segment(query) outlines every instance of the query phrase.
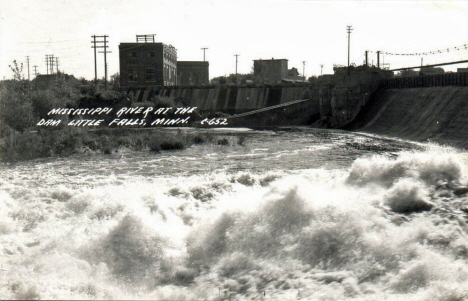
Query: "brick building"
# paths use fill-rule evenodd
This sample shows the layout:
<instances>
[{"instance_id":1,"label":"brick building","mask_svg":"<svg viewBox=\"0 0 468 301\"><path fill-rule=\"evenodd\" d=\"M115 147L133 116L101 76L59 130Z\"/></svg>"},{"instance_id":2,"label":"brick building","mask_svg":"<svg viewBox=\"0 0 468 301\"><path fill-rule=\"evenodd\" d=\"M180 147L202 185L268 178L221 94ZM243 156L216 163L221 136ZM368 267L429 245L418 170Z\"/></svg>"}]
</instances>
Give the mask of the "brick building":
<instances>
[{"instance_id":1,"label":"brick building","mask_svg":"<svg viewBox=\"0 0 468 301\"><path fill-rule=\"evenodd\" d=\"M288 59L272 59L270 60L254 60L254 76L256 81L262 82L266 84L274 84L281 83L281 80L288 77Z\"/></svg>"},{"instance_id":2,"label":"brick building","mask_svg":"<svg viewBox=\"0 0 468 301\"><path fill-rule=\"evenodd\" d=\"M172 86L177 84L177 51L173 46L162 43L154 43L154 36L137 36L137 42L133 43L120 43L119 48L120 76L120 83L122 87L146 86L155 85Z\"/></svg>"},{"instance_id":3,"label":"brick building","mask_svg":"<svg viewBox=\"0 0 468 301\"><path fill-rule=\"evenodd\" d=\"M178 85L187 86L196 85L194 86L205 85L209 85L209 63L206 61L177 61L177 69Z\"/></svg>"}]
</instances>

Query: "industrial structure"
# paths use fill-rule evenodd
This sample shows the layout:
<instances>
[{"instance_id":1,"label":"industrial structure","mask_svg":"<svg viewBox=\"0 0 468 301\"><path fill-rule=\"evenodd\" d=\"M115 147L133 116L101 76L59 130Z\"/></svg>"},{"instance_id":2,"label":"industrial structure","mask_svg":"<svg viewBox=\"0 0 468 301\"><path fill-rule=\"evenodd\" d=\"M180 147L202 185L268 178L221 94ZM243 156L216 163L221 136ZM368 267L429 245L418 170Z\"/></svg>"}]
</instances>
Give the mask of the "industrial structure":
<instances>
[{"instance_id":1,"label":"industrial structure","mask_svg":"<svg viewBox=\"0 0 468 301\"><path fill-rule=\"evenodd\" d=\"M288 59L276 59L272 58L271 60L264 60L260 59L258 60L254 60L254 78L259 81L265 84L276 84L281 83L281 80L287 78L288 72Z\"/></svg>"},{"instance_id":2,"label":"industrial structure","mask_svg":"<svg viewBox=\"0 0 468 301\"><path fill-rule=\"evenodd\" d=\"M192 86L209 85L209 62L205 61L177 61L177 71L178 85L185 86Z\"/></svg>"},{"instance_id":3,"label":"industrial structure","mask_svg":"<svg viewBox=\"0 0 468 301\"><path fill-rule=\"evenodd\" d=\"M162 43L156 43L154 39L154 35L137 35L136 43L120 43L119 48L120 75L120 83L122 87L159 85L168 86L173 86L177 84L177 51L175 47Z\"/></svg>"},{"instance_id":4,"label":"industrial structure","mask_svg":"<svg viewBox=\"0 0 468 301\"><path fill-rule=\"evenodd\" d=\"M257 60L254 60L254 81L265 84L278 84L284 82L301 82L305 81L304 75L300 76L297 68L288 69L288 59L276 59L272 58L271 60L265 60L261 59Z\"/></svg>"},{"instance_id":5,"label":"industrial structure","mask_svg":"<svg viewBox=\"0 0 468 301\"><path fill-rule=\"evenodd\" d=\"M204 85L209 84L209 62L205 61L177 61L177 50L174 46L162 43L155 43L154 34L149 35L137 35L135 43L120 43L119 48L120 76L120 83L122 87L174 86L179 85L185 86Z\"/></svg>"}]
</instances>

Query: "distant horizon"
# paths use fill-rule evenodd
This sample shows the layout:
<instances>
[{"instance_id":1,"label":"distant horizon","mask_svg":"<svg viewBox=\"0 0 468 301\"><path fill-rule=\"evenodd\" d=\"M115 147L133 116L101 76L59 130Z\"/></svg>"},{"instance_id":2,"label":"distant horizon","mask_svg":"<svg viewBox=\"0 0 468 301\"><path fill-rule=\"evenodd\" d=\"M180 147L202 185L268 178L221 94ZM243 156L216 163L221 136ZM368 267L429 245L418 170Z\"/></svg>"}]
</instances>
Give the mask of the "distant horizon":
<instances>
[{"instance_id":1,"label":"distant horizon","mask_svg":"<svg viewBox=\"0 0 468 301\"><path fill-rule=\"evenodd\" d=\"M409 56L385 55L381 57L381 63L390 64L390 68L418 66L423 57L423 65L468 59L468 49L452 49L468 44L468 3L463 1L272 1L263 0L249 1L244 0L219 2L199 0L189 2L179 1L158 1L136 0L132 2L122 0L84 1L57 0L39 1L22 0L16 1L0 0L3 9L0 13L0 79L11 79L13 75L9 67L14 60L23 65L23 73L27 79L27 67L26 56L30 57L30 78L34 78L34 65L40 74L46 74L45 55L52 54L59 59L59 71L89 80L94 79L94 53L91 47L91 35L109 35L108 77L119 72L118 47L119 43L135 43L135 36L141 34L156 34L155 41L173 45L177 49L178 61L204 61L202 48L207 47L206 58L210 65L210 79L235 73L235 54L239 54L238 74L251 74L254 59L288 59L288 69L296 68L302 77L302 61L306 61L305 68L305 78L320 75L323 63L323 74L333 74L333 65L347 65L347 53L348 37L346 26L352 25L350 62L359 65L363 64L365 51L369 49L369 64L376 63L376 50L397 54L408 53L425 53L449 48L453 50L441 53ZM97 59L99 79L104 77L103 54L99 53ZM443 66L445 71L454 71L458 68L467 68L468 64Z\"/></svg>"}]
</instances>

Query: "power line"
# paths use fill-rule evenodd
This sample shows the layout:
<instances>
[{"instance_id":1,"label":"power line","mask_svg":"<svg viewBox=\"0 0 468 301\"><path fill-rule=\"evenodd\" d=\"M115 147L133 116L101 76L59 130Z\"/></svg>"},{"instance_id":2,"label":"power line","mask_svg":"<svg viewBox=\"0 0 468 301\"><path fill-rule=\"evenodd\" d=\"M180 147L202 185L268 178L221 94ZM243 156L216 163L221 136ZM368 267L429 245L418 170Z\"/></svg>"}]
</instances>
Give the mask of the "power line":
<instances>
[{"instance_id":1,"label":"power line","mask_svg":"<svg viewBox=\"0 0 468 301\"><path fill-rule=\"evenodd\" d=\"M386 55L405 56L413 56L430 55L443 53L453 51L457 51L464 50L468 49L468 44L464 44L464 45L436 50L422 52L410 53L400 53L386 52L381 52L383 51L379 52ZM373 52L375 51L371 51L369 52Z\"/></svg>"}]
</instances>

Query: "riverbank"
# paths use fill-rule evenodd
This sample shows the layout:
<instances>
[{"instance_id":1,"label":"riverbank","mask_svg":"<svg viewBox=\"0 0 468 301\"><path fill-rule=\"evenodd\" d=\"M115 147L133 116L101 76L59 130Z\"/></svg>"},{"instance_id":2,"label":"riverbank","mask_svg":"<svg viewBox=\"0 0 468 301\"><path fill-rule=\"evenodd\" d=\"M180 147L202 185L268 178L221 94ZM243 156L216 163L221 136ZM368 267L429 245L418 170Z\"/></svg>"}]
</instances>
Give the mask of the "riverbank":
<instances>
[{"instance_id":1,"label":"riverbank","mask_svg":"<svg viewBox=\"0 0 468 301\"><path fill-rule=\"evenodd\" d=\"M192 132L184 128L146 129L102 129L91 131L86 129L67 127L59 129L35 131L21 133L11 130L0 140L0 161L9 163L48 157L66 157L76 154L86 154L90 155L103 154L109 155L121 152L122 150L139 151L146 151L156 153L171 150L182 150L196 144L212 144L224 146L235 145L242 145L245 141L241 135L232 135L228 138L214 132Z\"/></svg>"}]
</instances>

